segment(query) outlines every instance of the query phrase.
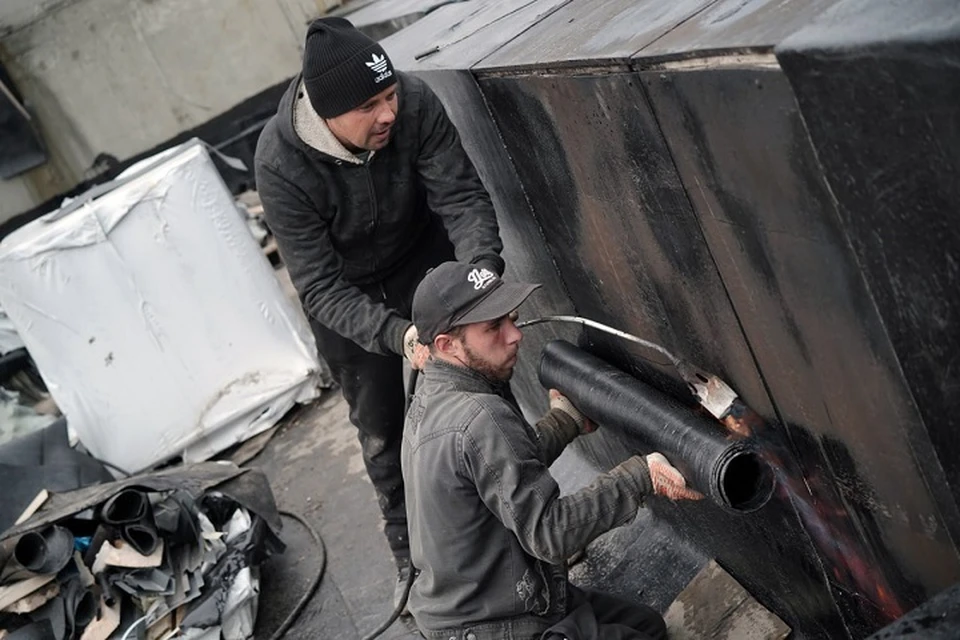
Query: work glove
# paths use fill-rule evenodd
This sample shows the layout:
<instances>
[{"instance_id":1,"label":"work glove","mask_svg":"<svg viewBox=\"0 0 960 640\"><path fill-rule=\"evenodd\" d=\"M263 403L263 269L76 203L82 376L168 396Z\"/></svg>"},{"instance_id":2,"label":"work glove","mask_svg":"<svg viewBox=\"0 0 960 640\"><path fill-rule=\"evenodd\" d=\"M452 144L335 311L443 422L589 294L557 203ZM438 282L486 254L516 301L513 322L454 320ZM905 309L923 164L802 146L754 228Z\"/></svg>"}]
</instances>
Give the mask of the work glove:
<instances>
[{"instance_id":1,"label":"work glove","mask_svg":"<svg viewBox=\"0 0 960 640\"><path fill-rule=\"evenodd\" d=\"M646 456L649 473L654 494L666 497L672 500L699 500L703 498L702 494L686 486L686 481L680 472L674 467L669 462L662 454L655 452Z\"/></svg>"},{"instance_id":2,"label":"work glove","mask_svg":"<svg viewBox=\"0 0 960 640\"><path fill-rule=\"evenodd\" d=\"M419 342L418 333L415 324L411 324L404 333L403 342L403 346L404 356L410 363L412 369L419 370L424 367L429 356L429 348Z\"/></svg>"},{"instance_id":3,"label":"work glove","mask_svg":"<svg viewBox=\"0 0 960 640\"><path fill-rule=\"evenodd\" d=\"M551 409L559 409L574 419L578 427L578 431L581 435L590 433L596 430L596 425L573 405L568 398L567 398L554 388L549 391L549 405Z\"/></svg>"}]
</instances>

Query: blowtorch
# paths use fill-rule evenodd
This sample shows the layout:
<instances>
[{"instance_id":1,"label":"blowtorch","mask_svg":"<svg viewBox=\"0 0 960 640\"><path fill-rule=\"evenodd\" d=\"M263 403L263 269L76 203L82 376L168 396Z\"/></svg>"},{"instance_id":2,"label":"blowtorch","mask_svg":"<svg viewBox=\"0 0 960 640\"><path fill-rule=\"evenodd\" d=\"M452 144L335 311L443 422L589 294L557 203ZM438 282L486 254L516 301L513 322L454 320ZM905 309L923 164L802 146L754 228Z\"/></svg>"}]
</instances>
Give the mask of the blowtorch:
<instances>
[{"instance_id":1,"label":"blowtorch","mask_svg":"<svg viewBox=\"0 0 960 640\"><path fill-rule=\"evenodd\" d=\"M660 345L586 318L575 316L553 315L516 323L518 328L549 322L580 324L644 346L665 356L675 368L701 406L728 429L729 436L724 436L713 421L692 412L674 398L655 389L606 362L564 341L556 340L547 344L542 353L538 369L540 381L545 387L558 389L591 419L618 429L638 434L647 444L668 455L696 486L724 508L739 513L754 511L766 504L774 490L774 476L754 442L749 437L760 420L722 379L678 357Z\"/></svg>"}]
</instances>

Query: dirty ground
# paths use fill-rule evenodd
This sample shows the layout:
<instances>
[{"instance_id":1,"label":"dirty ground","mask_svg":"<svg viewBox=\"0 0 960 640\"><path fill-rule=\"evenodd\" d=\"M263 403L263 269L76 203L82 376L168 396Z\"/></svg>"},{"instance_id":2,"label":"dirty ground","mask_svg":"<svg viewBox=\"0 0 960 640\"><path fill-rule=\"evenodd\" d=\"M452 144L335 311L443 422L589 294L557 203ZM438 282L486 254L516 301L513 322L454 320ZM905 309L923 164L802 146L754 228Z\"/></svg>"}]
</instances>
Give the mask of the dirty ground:
<instances>
[{"instance_id":1,"label":"dirty ground","mask_svg":"<svg viewBox=\"0 0 960 640\"><path fill-rule=\"evenodd\" d=\"M348 421L348 407L338 390L326 390L318 400L289 414L262 453L245 465L261 468L269 478L279 509L297 512L317 530L327 547L327 568L321 587L287 634L287 639L358 639L375 629L390 616L396 571L383 533L374 491L365 473L355 429ZM309 534L300 524L285 518L282 538L288 546L285 554L269 559L263 566L256 638L270 638L305 591L318 570L320 556ZM402 623L396 623L381 638L411 637Z\"/></svg>"}]
</instances>

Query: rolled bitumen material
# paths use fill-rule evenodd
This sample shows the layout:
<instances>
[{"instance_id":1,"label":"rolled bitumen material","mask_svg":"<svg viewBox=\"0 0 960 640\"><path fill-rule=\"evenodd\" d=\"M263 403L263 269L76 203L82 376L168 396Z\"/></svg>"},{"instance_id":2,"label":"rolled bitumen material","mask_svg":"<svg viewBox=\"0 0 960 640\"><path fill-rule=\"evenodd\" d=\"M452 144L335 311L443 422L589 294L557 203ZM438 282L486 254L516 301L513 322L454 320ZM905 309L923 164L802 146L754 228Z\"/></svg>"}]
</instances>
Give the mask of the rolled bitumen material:
<instances>
[{"instance_id":1,"label":"rolled bitumen material","mask_svg":"<svg viewBox=\"0 0 960 640\"><path fill-rule=\"evenodd\" d=\"M194 500L190 494L183 490L178 490L153 506L154 521L158 531L169 544L187 544L200 545L201 532L197 517L198 510Z\"/></svg>"},{"instance_id":2,"label":"rolled bitumen material","mask_svg":"<svg viewBox=\"0 0 960 640\"><path fill-rule=\"evenodd\" d=\"M128 488L121 491L112 497L103 505L101 518L106 524L117 525L140 521L146 516L148 501L145 493L135 489Z\"/></svg>"},{"instance_id":3,"label":"rolled bitumen material","mask_svg":"<svg viewBox=\"0 0 960 640\"><path fill-rule=\"evenodd\" d=\"M74 536L70 531L63 527L56 525L51 525L39 531L28 532L19 539L15 547L14 556L20 565L37 574L47 574L56 573L65 567L72 555L74 547Z\"/></svg>"},{"instance_id":4,"label":"rolled bitumen material","mask_svg":"<svg viewBox=\"0 0 960 640\"><path fill-rule=\"evenodd\" d=\"M59 597L63 602L66 632L66 637L79 637L84 629L98 614L98 601L93 592L83 586L78 576L75 576L61 584L61 593Z\"/></svg>"},{"instance_id":5,"label":"rolled bitumen material","mask_svg":"<svg viewBox=\"0 0 960 640\"><path fill-rule=\"evenodd\" d=\"M152 554L157 548L159 544L159 538L158 533L153 526L145 523L135 523L122 526L121 532L122 538L141 555L148 556Z\"/></svg>"},{"instance_id":6,"label":"rolled bitumen material","mask_svg":"<svg viewBox=\"0 0 960 640\"><path fill-rule=\"evenodd\" d=\"M145 492L128 487L110 498L103 506L101 512L101 520L105 523L118 528L123 539L127 542L139 553L143 555L150 555L155 550L159 543L159 537L151 512L149 500Z\"/></svg>"},{"instance_id":7,"label":"rolled bitumen material","mask_svg":"<svg viewBox=\"0 0 960 640\"><path fill-rule=\"evenodd\" d=\"M692 486L726 509L741 513L753 511L766 504L774 490L774 476L752 440L731 440L717 422L695 413L672 397L656 390L610 364L566 342L557 340L547 344L542 353L539 368L539 378L544 387L558 389L581 411L604 428L628 432L668 458Z\"/></svg>"}]
</instances>

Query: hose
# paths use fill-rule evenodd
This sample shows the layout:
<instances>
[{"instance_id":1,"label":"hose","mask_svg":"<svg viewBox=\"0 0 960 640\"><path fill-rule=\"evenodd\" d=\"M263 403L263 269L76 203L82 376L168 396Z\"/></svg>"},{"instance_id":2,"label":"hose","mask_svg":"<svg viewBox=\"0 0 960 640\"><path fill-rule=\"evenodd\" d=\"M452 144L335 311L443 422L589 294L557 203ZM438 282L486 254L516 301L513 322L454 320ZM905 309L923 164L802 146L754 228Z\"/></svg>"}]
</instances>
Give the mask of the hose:
<instances>
[{"instance_id":1,"label":"hose","mask_svg":"<svg viewBox=\"0 0 960 640\"><path fill-rule=\"evenodd\" d=\"M306 606L313 597L320 585L325 572L327 561L326 549L321 536L304 518L293 512L282 510L279 513L298 522L307 529L320 551L320 567L308 588L280 626L269 639L278 640L283 637L298 618Z\"/></svg>"},{"instance_id":2,"label":"hose","mask_svg":"<svg viewBox=\"0 0 960 640\"><path fill-rule=\"evenodd\" d=\"M416 576L416 569L411 565L407 578L404 585L404 589L400 599L389 618L372 632L361 639L363 640L373 640L383 634L401 615L407 604L409 594ZM411 369L411 373L407 382L405 390L405 409L404 414L409 409L410 403L415 393L420 371L417 369Z\"/></svg>"},{"instance_id":3,"label":"hose","mask_svg":"<svg viewBox=\"0 0 960 640\"><path fill-rule=\"evenodd\" d=\"M400 616L406 605L409 595L411 589L416 576L416 571L412 564L404 585L404 590L401 598L390 617L375 630L361 639L364 640L372 640L383 634Z\"/></svg>"},{"instance_id":4,"label":"hose","mask_svg":"<svg viewBox=\"0 0 960 640\"><path fill-rule=\"evenodd\" d=\"M323 558L320 570L310 587L278 630L271 636L270 640L279 640L296 620L319 586L326 566L326 553L322 539L316 531L304 520L298 515L291 512L281 511L280 513L298 521L308 529L318 546L323 552ZM406 606L410 591L416 576L416 570L411 565L401 598L388 619L368 635L364 636L362 640L373 640L383 634L401 615ZM415 391L420 372L414 368L409 378L406 389L405 399L406 409Z\"/></svg>"},{"instance_id":5,"label":"hose","mask_svg":"<svg viewBox=\"0 0 960 640\"><path fill-rule=\"evenodd\" d=\"M550 322L580 324L610 334L653 350L665 356L674 367L679 367L682 360L660 345L593 320L579 316L559 315L550 315L523 321L516 323L517 329L537 324Z\"/></svg>"},{"instance_id":6,"label":"hose","mask_svg":"<svg viewBox=\"0 0 960 640\"><path fill-rule=\"evenodd\" d=\"M120 640L127 640L135 628L139 625L143 623L149 618L149 613L136 620L127 628Z\"/></svg>"}]
</instances>

